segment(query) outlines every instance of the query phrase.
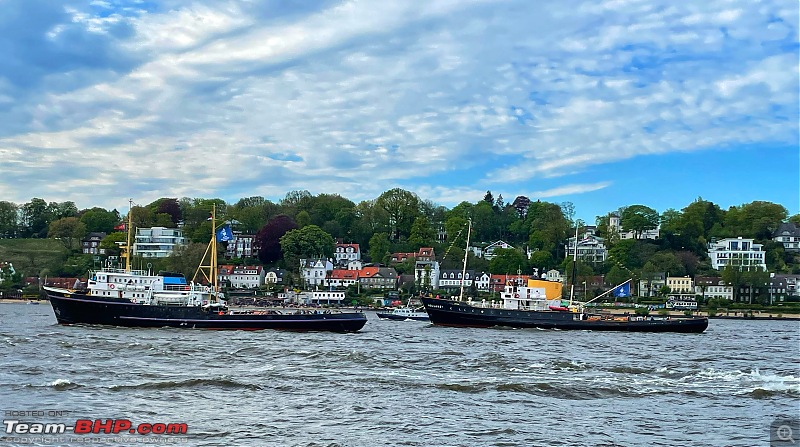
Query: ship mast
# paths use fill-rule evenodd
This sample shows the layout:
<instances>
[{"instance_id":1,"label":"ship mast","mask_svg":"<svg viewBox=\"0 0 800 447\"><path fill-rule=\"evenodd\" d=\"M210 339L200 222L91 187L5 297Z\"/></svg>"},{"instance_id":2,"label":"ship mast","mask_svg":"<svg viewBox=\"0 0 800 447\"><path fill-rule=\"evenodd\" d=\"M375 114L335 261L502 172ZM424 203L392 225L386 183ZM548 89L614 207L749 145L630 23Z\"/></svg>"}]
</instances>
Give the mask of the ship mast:
<instances>
[{"instance_id":1,"label":"ship mast","mask_svg":"<svg viewBox=\"0 0 800 447\"><path fill-rule=\"evenodd\" d=\"M193 277L193 281L197 279L198 273L202 273L203 277L211 284L212 292L209 299L209 303L217 301L218 289L217 264L216 213L216 204L213 204L211 214L211 240L206 249L204 256ZM208 264L204 265L207 256L209 259Z\"/></svg>"},{"instance_id":2,"label":"ship mast","mask_svg":"<svg viewBox=\"0 0 800 447\"><path fill-rule=\"evenodd\" d=\"M463 262L462 273L460 284L460 290L459 301L463 301L464 289L464 285L466 270L467 261L469 250L469 242L471 230L471 218L468 221L468 230L466 238L466 246L464 258Z\"/></svg>"},{"instance_id":3,"label":"ship mast","mask_svg":"<svg viewBox=\"0 0 800 447\"><path fill-rule=\"evenodd\" d=\"M579 221L576 220L576 225L574 247L573 254L572 273L569 304L570 308L573 304L575 283L576 281L576 271L577 255L578 237Z\"/></svg>"},{"instance_id":4,"label":"ship mast","mask_svg":"<svg viewBox=\"0 0 800 447\"><path fill-rule=\"evenodd\" d=\"M127 231L125 253L125 271L126 273L130 272L131 268L130 266L131 262L131 255L132 251L131 246L131 240L132 218L132 207L133 203L132 198L129 201L129 210L126 229Z\"/></svg>"}]
</instances>

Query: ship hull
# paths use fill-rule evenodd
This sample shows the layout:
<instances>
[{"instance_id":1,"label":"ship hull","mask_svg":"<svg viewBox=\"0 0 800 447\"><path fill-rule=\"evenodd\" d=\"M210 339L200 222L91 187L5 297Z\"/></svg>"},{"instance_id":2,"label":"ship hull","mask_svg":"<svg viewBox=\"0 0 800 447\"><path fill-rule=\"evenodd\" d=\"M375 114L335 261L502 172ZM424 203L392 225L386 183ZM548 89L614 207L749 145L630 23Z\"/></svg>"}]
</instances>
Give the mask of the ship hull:
<instances>
[{"instance_id":1,"label":"ship hull","mask_svg":"<svg viewBox=\"0 0 800 447\"><path fill-rule=\"evenodd\" d=\"M400 321L410 320L421 321L430 321L430 316L408 316L398 315L390 313L377 313L377 317L381 319L395 320Z\"/></svg>"},{"instance_id":2,"label":"ship hull","mask_svg":"<svg viewBox=\"0 0 800 447\"><path fill-rule=\"evenodd\" d=\"M79 324L133 327L168 327L194 329L229 330L259 330L270 329L309 332L314 331L343 332L356 332L363 328L367 320L365 315L359 312L339 313L305 313L301 314L289 313L237 313L219 312L213 309L194 306L167 306L135 304L123 299L97 299L84 294L52 291L47 290L47 295L59 324Z\"/></svg>"},{"instance_id":3,"label":"ship hull","mask_svg":"<svg viewBox=\"0 0 800 447\"><path fill-rule=\"evenodd\" d=\"M708 326L708 319L704 317L678 318L606 319L585 319L578 313L555 311L528 311L478 307L462 302L430 298L421 298L422 302L433 324L437 325L459 327L493 327L534 328L568 330L626 331L631 332L659 332L702 333Z\"/></svg>"}]
</instances>

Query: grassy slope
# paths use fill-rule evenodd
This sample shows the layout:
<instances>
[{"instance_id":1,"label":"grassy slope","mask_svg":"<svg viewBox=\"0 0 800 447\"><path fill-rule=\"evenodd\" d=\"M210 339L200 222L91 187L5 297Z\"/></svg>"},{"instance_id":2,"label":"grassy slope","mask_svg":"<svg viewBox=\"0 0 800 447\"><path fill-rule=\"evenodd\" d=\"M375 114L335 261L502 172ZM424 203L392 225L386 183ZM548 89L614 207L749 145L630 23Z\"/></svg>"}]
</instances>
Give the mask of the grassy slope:
<instances>
[{"instance_id":1,"label":"grassy slope","mask_svg":"<svg viewBox=\"0 0 800 447\"><path fill-rule=\"evenodd\" d=\"M43 269L52 268L53 265L57 265L63 261L67 252L64 246L60 241L49 239L0 239L0 262L11 262L16 270L26 276L31 276L39 274Z\"/></svg>"}]
</instances>

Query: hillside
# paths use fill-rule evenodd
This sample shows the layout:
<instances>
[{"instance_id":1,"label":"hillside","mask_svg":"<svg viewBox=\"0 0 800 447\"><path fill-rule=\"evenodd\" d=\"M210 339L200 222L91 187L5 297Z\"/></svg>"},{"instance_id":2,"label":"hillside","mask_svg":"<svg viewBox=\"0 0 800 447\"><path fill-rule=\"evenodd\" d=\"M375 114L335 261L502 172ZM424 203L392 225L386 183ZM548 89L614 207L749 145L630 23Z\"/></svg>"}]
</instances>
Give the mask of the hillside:
<instances>
[{"instance_id":1,"label":"hillside","mask_svg":"<svg viewBox=\"0 0 800 447\"><path fill-rule=\"evenodd\" d=\"M64 262L67 252L63 244L59 241L51 239L0 239L0 262L11 262L16 271L20 272L24 276L31 276L40 274L45 269L50 269Z\"/></svg>"}]
</instances>

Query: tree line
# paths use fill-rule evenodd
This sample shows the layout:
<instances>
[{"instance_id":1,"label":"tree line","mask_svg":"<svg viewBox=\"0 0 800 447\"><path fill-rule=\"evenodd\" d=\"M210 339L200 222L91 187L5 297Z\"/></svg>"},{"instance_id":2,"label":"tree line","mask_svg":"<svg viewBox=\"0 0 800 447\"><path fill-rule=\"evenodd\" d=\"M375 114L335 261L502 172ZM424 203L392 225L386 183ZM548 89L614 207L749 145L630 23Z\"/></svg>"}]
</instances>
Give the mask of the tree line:
<instances>
[{"instance_id":1,"label":"tree line","mask_svg":"<svg viewBox=\"0 0 800 447\"><path fill-rule=\"evenodd\" d=\"M781 223L791 221L800 226L800 215L789 216L785 207L771 202L757 201L723 209L715 203L699 198L679 210L669 209L660 213L646 205L632 204L599 216L591 223L576 220L574 206L571 202L553 203L520 196L509 202L488 190L483 199L475 203L464 201L450 209L422 199L410 191L394 188L373 199L356 203L337 194L312 194L307 191L292 191L276 203L260 196L243 198L230 205L221 199L191 198L161 198L149 204L132 206L126 215L98 207L79 210L73 202L49 202L37 197L22 205L0 200L0 238L53 238L62 241L66 249L75 251L71 264L75 270L91 266L91 261L79 254L79 241L90 232L103 232L109 234L101 245L113 256L126 235L118 227L130 218L134 228L158 226L181 229L190 243L166 260L138 260L143 263L192 274L212 232L209 216L213 206L221 220L230 222L237 232L254 235L260 259L230 260L234 263L258 263L296 270L301 257L318 256L333 257L334 241L359 244L366 261L386 264L393 252L415 252L421 247L433 247L444 268L460 268L463 257L467 221L472 221L471 241L476 245L503 240L514 246L514 250L501 250L491 262L470 255L470 269L495 273L528 273L557 268L570 274L571 261L564 249L566 240L592 223L609 248L609 260L601 264L578 262L577 276L607 275L610 282L634 274L640 277L651 272L667 272L673 276L721 273L712 270L706 254L708 242L716 238L739 237L752 238L765 245L767 266L773 272L800 273L800 265L793 254L784 252L782 245L772 241L771 236ZM608 224L612 214L619 216L622 230L633 232L638 238L621 240ZM641 234L659 226L659 240L642 239ZM396 267L401 274L413 270L413 263L404 263Z\"/></svg>"}]
</instances>

